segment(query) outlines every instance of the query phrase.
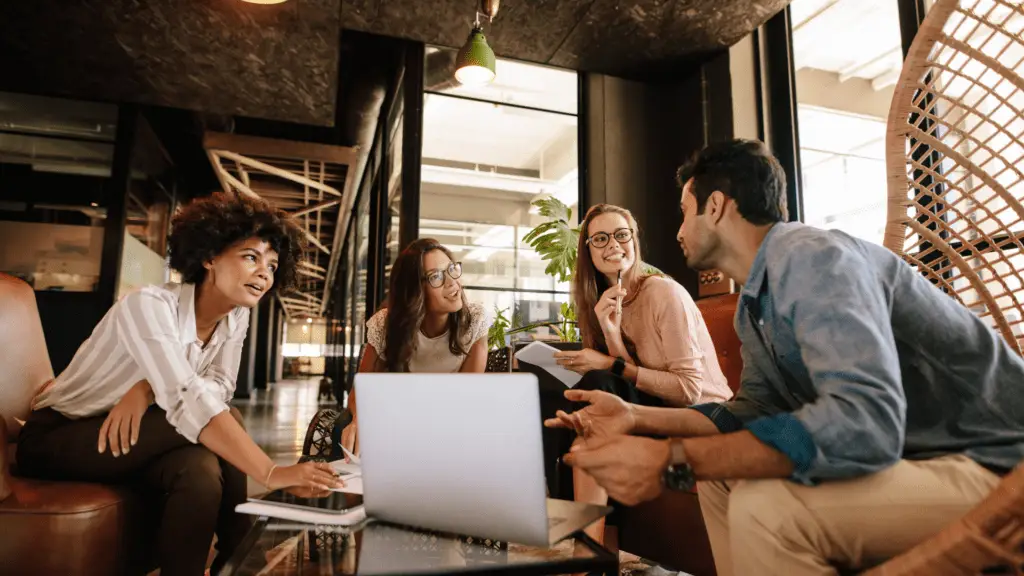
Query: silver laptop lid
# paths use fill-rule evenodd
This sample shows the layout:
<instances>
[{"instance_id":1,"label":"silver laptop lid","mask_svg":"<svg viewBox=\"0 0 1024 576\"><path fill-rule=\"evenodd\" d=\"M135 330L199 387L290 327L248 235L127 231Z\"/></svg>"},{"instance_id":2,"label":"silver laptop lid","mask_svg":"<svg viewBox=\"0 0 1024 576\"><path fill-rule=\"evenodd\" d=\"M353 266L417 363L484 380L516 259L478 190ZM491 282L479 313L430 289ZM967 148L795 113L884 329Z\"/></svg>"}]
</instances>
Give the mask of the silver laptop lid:
<instances>
[{"instance_id":1,"label":"silver laptop lid","mask_svg":"<svg viewBox=\"0 0 1024 576\"><path fill-rule=\"evenodd\" d=\"M534 374L397 374L369 373L356 375L355 381L365 505L368 516L391 522L530 545L546 546L549 541L538 384Z\"/></svg>"}]
</instances>

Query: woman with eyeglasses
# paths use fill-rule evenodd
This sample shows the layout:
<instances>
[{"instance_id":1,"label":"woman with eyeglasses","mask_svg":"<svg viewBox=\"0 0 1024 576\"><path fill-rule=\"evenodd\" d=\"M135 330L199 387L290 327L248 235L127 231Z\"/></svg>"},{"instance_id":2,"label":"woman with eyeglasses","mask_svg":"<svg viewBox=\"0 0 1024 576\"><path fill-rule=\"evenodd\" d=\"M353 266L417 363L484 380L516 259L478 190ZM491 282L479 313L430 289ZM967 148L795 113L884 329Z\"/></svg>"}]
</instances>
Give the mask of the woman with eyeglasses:
<instances>
[{"instance_id":1,"label":"woman with eyeglasses","mask_svg":"<svg viewBox=\"0 0 1024 576\"><path fill-rule=\"evenodd\" d=\"M714 347L701 313L685 288L665 275L645 272L637 235L637 225L630 211L614 205L600 204L588 210L581 227L576 271L573 280L573 296L584 350L556 353L560 365L584 376L574 390L598 390L611 393L627 403L649 406L682 406L727 400L733 395L718 362ZM577 500L600 504L607 503L607 494L587 474L574 470L574 487ZM604 526L602 522L588 527L588 534L602 542Z\"/></svg>"},{"instance_id":2,"label":"woman with eyeglasses","mask_svg":"<svg viewBox=\"0 0 1024 576\"><path fill-rule=\"evenodd\" d=\"M484 372L487 358L487 335L490 323L482 305L469 303L458 280L462 274L462 263L453 261L451 252L434 239L424 238L413 242L401 252L392 268L387 306L373 315L367 323L367 343L358 372L407 372L430 373ZM341 440L344 447L354 453L358 453L356 397L353 390L348 403L353 421L342 431Z\"/></svg>"}]
</instances>

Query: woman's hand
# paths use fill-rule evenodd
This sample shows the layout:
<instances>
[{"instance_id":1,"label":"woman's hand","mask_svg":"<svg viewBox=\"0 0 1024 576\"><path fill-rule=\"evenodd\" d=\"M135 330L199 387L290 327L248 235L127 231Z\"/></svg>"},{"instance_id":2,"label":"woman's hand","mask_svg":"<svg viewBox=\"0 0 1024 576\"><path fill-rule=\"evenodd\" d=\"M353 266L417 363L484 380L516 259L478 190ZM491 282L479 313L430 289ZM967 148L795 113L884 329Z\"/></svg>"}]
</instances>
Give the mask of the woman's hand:
<instances>
[{"instance_id":1,"label":"woman's hand","mask_svg":"<svg viewBox=\"0 0 1024 576\"><path fill-rule=\"evenodd\" d=\"M610 340L618 338L621 332L621 315L618 308L620 299L624 298L626 294L626 290L616 285L609 288L601 295L594 308L599 324L605 336L606 340Z\"/></svg>"},{"instance_id":2,"label":"woman's hand","mask_svg":"<svg viewBox=\"0 0 1024 576\"><path fill-rule=\"evenodd\" d=\"M593 370L608 370L613 366L614 362L613 358L589 348L578 351L562 351L553 355L559 365L567 369L582 375Z\"/></svg>"},{"instance_id":3,"label":"woman's hand","mask_svg":"<svg viewBox=\"0 0 1024 576\"><path fill-rule=\"evenodd\" d=\"M154 394L148 381L142 380L133 386L109 413L100 430L98 441L98 452L103 453L106 449L108 442L113 456L117 457L123 454L128 454L131 446L135 445L138 441L142 417L154 400Z\"/></svg>"},{"instance_id":4,"label":"woman's hand","mask_svg":"<svg viewBox=\"0 0 1024 576\"><path fill-rule=\"evenodd\" d=\"M342 487L344 483L335 472L328 462L306 462L294 465L274 467L264 482L268 489L299 488L319 491Z\"/></svg>"}]
</instances>

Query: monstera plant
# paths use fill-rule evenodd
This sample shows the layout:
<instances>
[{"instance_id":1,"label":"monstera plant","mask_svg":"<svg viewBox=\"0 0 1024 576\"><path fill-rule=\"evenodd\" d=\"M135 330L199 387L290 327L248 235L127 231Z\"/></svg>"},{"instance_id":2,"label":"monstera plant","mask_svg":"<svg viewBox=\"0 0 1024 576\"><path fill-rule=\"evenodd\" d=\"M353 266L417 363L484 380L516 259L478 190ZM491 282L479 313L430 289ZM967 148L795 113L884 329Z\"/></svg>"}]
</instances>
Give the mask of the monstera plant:
<instances>
[{"instance_id":1,"label":"monstera plant","mask_svg":"<svg viewBox=\"0 0 1024 576\"><path fill-rule=\"evenodd\" d=\"M549 219L531 230L523 239L547 262L545 272L560 282L569 282L574 272L577 258L577 248L580 231L579 227L571 227L572 209L554 197L536 200L531 204L539 209L541 215ZM501 348L508 344L505 337L543 327L551 328L560 340L567 342L579 342L579 334L576 325L576 315L572 303L562 303L558 319L523 325L516 313L511 319L506 316L507 310L496 310L494 322L489 333L488 342L491 349Z\"/></svg>"}]
</instances>

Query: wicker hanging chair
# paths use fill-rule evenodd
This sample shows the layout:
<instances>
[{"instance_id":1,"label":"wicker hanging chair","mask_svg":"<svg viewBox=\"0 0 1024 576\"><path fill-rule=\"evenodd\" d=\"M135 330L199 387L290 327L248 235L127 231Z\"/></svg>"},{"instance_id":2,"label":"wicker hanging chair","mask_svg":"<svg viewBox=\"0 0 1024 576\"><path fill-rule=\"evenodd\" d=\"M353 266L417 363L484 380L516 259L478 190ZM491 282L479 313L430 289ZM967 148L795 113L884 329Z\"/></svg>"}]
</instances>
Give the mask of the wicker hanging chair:
<instances>
[{"instance_id":1,"label":"wicker hanging chair","mask_svg":"<svg viewBox=\"0 0 1024 576\"><path fill-rule=\"evenodd\" d=\"M886 140L889 201L885 245L921 271L933 283L990 323L1019 354L1024 336L1024 94L1024 7L1021 0L936 0L911 46L892 102ZM894 575L1024 574L1024 467L1018 466L988 497L964 517L911 550L868 572L871 576Z\"/></svg>"}]
</instances>

